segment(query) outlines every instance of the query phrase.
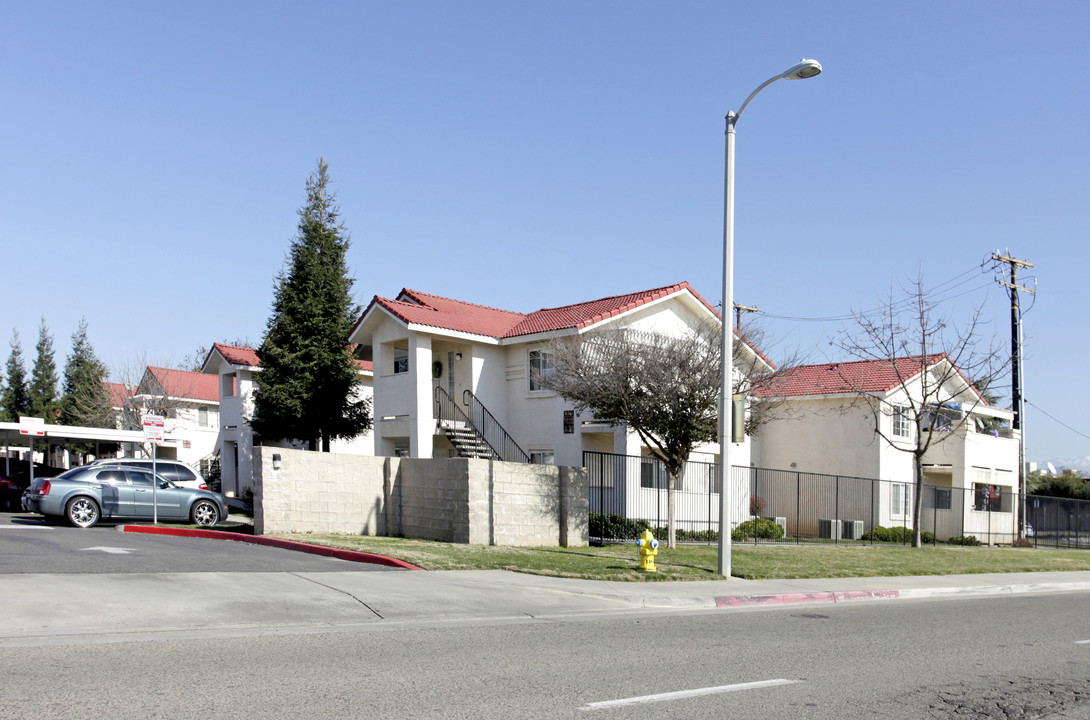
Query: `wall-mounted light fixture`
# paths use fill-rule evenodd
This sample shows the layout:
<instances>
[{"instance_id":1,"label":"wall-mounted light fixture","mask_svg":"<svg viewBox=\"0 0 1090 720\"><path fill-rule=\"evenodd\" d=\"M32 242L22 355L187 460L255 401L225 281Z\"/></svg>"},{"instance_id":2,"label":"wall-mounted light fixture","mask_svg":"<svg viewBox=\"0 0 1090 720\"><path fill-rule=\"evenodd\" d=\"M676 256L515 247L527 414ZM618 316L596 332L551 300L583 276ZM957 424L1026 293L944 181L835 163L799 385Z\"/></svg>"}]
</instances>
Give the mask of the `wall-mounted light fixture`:
<instances>
[{"instance_id":1,"label":"wall-mounted light fixture","mask_svg":"<svg viewBox=\"0 0 1090 720\"><path fill-rule=\"evenodd\" d=\"M272 454L272 466L274 471L280 471L282 463L280 454Z\"/></svg>"}]
</instances>

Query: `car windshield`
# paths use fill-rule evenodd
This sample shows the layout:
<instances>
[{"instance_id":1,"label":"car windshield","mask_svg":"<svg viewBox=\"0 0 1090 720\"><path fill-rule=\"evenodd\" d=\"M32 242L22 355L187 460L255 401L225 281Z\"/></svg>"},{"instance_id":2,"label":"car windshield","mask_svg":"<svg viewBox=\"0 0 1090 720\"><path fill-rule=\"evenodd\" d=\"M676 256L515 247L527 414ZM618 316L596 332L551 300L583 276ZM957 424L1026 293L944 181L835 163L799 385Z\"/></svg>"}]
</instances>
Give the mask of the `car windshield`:
<instances>
[{"instance_id":1,"label":"car windshield","mask_svg":"<svg viewBox=\"0 0 1090 720\"><path fill-rule=\"evenodd\" d=\"M60 478L67 479L72 479L82 473L85 469L82 465L68 470L61 474L56 477Z\"/></svg>"}]
</instances>

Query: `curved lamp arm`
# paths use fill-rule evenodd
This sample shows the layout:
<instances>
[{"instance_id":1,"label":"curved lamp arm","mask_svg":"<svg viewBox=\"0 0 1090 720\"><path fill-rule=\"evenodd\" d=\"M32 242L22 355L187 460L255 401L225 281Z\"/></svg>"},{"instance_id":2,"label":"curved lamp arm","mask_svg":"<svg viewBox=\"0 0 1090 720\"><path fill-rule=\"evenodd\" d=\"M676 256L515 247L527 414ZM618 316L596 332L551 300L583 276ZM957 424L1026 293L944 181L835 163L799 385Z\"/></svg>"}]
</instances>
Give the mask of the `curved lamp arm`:
<instances>
[{"instance_id":1,"label":"curved lamp arm","mask_svg":"<svg viewBox=\"0 0 1090 720\"><path fill-rule=\"evenodd\" d=\"M822 66L818 61L804 58L783 73L773 77L763 83L748 96L738 111L729 113L727 117L731 124L735 124L747 105L759 92L772 83L780 79L804 79L818 75L822 72Z\"/></svg>"}]
</instances>

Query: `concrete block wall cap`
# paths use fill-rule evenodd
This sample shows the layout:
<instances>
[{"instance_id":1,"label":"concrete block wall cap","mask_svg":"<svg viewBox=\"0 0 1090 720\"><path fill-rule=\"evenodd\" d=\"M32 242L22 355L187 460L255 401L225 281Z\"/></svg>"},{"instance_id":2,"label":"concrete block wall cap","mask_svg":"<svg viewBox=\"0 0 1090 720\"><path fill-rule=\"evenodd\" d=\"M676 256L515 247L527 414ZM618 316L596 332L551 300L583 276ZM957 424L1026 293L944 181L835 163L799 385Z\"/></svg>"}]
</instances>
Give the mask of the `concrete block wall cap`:
<instances>
[{"instance_id":1,"label":"concrete block wall cap","mask_svg":"<svg viewBox=\"0 0 1090 720\"><path fill-rule=\"evenodd\" d=\"M363 562L410 570L424 570L419 567L398 559L371 553L352 551L260 536L254 536L222 531L154 526L141 526L127 525L119 528L123 532L203 538L243 542L286 549L356 562Z\"/></svg>"}]
</instances>

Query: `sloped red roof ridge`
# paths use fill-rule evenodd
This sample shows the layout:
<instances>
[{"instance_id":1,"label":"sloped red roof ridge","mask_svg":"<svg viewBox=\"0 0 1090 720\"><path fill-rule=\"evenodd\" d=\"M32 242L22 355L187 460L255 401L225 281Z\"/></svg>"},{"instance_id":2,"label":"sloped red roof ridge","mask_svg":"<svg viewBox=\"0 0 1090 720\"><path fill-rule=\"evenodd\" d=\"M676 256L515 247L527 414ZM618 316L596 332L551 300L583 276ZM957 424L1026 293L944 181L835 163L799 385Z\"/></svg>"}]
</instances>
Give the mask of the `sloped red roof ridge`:
<instances>
[{"instance_id":1,"label":"sloped red roof ridge","mask_svg":"<svg viewBox=\"0 0 1090 720\"><path fill-rule=\"evenodd\" d=\"M235 366L254 367L260 367L260 360L255 349L217 343L213 343L212 350L220 353L228 363ZM373 362L353 359L352 363L362 372L373 372Z\"/></svg>"},{"instance_id":2,"label":"sloped red roof ridge","mask_svg":"<svg viewBox=\"0 0 1090 720\"><path fill-rule=\"evenodd\" d=\"M253 367L259 366L259 361L256 350L252 348L223 344L224 343L214 343L211 350L217 352L231 365Z\"/></svg>"},{"instance_id":3,"label":"sloped red roof ridge","mask_svg":"<svg viewBox=\"0 0 1090 720\"><path fill-rule=\"evenodd\" d=\"M499 309L404 288L395 300L376 296L365 311L364 316L377 304L403 322L500 339L566 329L581 329L638 308L655 300L687 290L719 318L719 312L686 282L678 284L557 307L538 310L527 314Z\"/></svg>"},{"instance_id":4,"label":"sloped red roof ridge","mask_svg":"<svg viewBox=\"0 0 1090 720\"><path fill-rule=\"evenodd\" d=\"M148 370L168 396L173 397L213 402L219 402L219 388L217 376L204 373L149 366Z\"/></svg>"},{"instance_id":5,"label":"sloped red roof ridge","mask_svg":"<svg viewBox=\"0 0 1090 720\"><path fill-rule=\"evenodd\" d=\"M913 356L898 358L892 362L887 360L874 360L828 363L802 366L785 370L776 380L768 386L755 389L754 394L763 397L784 397L845 394L855 392L865 392L884 393L893 390L903 382L911 379L949 357L945 353L926 356ZM972 386L962 375L967 385Z\"/></svg>"}]
</instances>

